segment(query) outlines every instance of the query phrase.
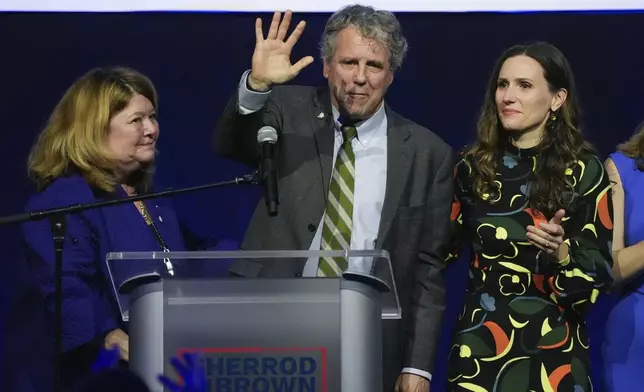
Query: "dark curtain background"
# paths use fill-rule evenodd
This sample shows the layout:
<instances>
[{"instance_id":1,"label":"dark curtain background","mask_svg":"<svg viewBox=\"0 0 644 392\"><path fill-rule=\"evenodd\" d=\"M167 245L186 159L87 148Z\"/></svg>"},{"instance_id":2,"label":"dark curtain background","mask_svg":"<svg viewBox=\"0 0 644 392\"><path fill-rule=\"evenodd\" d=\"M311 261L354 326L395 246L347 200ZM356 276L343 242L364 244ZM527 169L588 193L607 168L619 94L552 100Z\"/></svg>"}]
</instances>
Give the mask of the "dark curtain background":
<instances>
[{"instance_id":1,"label":"dark curtain background","mask_svg":"<svg viewBox=\"0 0 644 392\"><path fill-rule=\"evenodd\" d=\"M249 168L215 156L212 151L211 132L226 101L234 90L243 71L249 67L254 44L254 14L178 13L84 14L5 14L0 14L0 165L4 176L0 201L0 216L20 212L31 189L26 176L25 161L31 144L64 91L75 79L92 67L110 65L128 65L140 70L152 79L159 91L161 132L158 183L165 187L183 187L227 179L248 172ZM496 57L508 46L527 40L547 40L559 47L568 57L576 74L584 114L585 132L604 157L629 136L637 124L644 119L644 13L609 13L439 14L410 13L398 14L410 44L409 55L387 96L388 101L398 112L431 129L456 148L470 141L488 77ZM176 203L195 231L240 240L257 201L258 189L246 187L210 190L178 197ZM0 227L0 304L0 314L4 316L16 288L12 276L19 266L19 240L17 227ZM463 260L447 269L448 307L440 355L446 357L452 321L461 304L466 276L467 261ZM328 14L297 14L296 19L305 19L309 24L294 52L294 60L306 55L318 56L317 44ZM593 349L595 390L599 390L600 345L604 331L602 325L613 299L605 296L589 317ZM294 81L300 84L322 84L321 63L317 60ZM444 391L446 363L438 360L432 392ZM269 15L264 15L267 28Z\"/></svg>"}]
</instances>

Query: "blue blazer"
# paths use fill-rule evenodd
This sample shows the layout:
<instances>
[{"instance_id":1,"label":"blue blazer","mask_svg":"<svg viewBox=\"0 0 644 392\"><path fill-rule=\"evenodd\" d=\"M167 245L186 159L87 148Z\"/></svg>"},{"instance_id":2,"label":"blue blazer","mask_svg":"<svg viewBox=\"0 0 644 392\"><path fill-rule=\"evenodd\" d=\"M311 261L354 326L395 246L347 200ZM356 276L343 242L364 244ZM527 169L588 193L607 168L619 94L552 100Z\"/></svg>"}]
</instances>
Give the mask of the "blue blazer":
<instances>
[{"instance_id":1,"label":"blue blazer","mask_svg":"<svg viewBox=\"0 0 644 392\"><path fill-rule=\"evenodd\" d=\"M67 230L63 251L63 350L65 354L63 374L65 385L70 386L88 374L90 366L99 350L103 345L105 334L117 328L127 329L122 321L105 260L106 253L121 251L127 252L161 250L161 246L133 203L127 203L99 209L88 210L67 216ZM32 386L39 378L44 378L43 385L51 384L50 371L36 367L34 357L24 354L29 351L51 366L52 350L48 349L53 341L54 287L54 247L49 220L27 222L22 225L24 255L27 263L26 280L21 297L22 302L17 307L22 320L15 325L19 328L27 320L31 322L33 328L27 328L21 333L36 334L40 340L34 350L28 350L24 341L16 346L17 353L9 354L9 361L33 378ZM26 211L36 211L78 204L84 204L127 196L120 187L112 194L94 190L80 174L58 178L44 190L30 198ZM146 206L170 251L205 249L235 249L234 243L203 240L190 234L180 223L169 198L146 200ZM134 261L130 263L118 263L118 274L123 277L141 272L141 264ZM10 336L9 341L22 340ZM26 357L21 361L16 358L21 355ZM21 334L14 328L14 333ZM44 390L39 387L33 390Z\"/></svg>"}]
</instances>

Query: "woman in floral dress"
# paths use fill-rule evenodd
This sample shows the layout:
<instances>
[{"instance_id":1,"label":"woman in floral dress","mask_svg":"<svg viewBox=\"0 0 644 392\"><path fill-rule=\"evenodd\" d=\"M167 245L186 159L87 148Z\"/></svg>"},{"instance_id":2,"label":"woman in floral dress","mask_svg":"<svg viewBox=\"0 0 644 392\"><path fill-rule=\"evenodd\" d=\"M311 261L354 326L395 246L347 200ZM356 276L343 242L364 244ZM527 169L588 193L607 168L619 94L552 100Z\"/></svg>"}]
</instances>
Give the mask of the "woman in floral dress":
<instances>
[{"instance_id":1,"label":"woman in floral dress","mask_svg":"<svg viewBox=\"0 0 644 392\"><path fill-rule=\"evenodd\" d=\"M612 208L609 181L602 164L584 140L580 131L574 81L568 62L560 51L546 42L510 47L501 57L493 73L478 124L477 141L463 152L455 170L456 190L452 213L456 241L471 244L468 292L456 325L449 358L449 391L501 392L552 391L580 392L591 391L589 345L584 316L587 309L611 283ZM459 252L453 252L449 258L455 261Z\"/></svg>"}]
</instances>

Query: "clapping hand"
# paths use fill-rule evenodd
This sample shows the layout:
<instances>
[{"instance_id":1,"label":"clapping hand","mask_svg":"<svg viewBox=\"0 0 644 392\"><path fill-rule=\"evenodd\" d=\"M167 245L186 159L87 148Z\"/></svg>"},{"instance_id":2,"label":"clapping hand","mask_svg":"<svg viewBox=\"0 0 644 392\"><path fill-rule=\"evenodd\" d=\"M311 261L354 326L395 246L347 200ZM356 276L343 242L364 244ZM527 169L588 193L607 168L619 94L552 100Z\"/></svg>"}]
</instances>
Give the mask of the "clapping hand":
<instances>
[{"instance_id":1,"label":"clapping hand","mask_svg":"<svg viewBox=\"0 0 644 392\"><path fill-rule=\"evenodd\" d=\"M163 375L159 375L159 381L169 390L173 392L206 392L207 382L206 384L205 370L201 356L197 353L183 353L183 363L179 358L175 357L171 358L171 363L179 375L183 382L181 384L170 379Z\"/></svg>"},{"instance_id":2,"label":"clapping hand","mask_svg":"<svg viewBox=\"0 0 644 392\"><path fill-rule=\"evenodd\" d=\"M565 215L565 210L559 209L555 214L547 223L540 223L538 228L531 225L527 226L527 239L535 246L550 255L554 256L559 260L563 260L568 252L568 248L564 241L565 232L561 224L562 220Z\"/></svg>"}]
</instances>

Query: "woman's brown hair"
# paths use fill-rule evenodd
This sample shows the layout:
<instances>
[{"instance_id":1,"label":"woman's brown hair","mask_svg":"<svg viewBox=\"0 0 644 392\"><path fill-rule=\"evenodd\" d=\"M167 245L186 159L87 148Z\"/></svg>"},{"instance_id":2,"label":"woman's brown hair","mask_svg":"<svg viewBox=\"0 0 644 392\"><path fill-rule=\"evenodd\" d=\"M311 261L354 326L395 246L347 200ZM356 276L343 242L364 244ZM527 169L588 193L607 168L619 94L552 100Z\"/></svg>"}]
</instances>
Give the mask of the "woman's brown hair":
<instances>
[{"instance_id":1,"label":"woman's brown hair","mask_svg":"<svg viewBox=\"0 0 644 392\"><path fill-rule=\"evenodd\" d=\"M28 160L28 174L39 189L45 188L55 179L72 171L80 173L92 187L108 192L112 192L118 181L116 174L118 163L106 149L106 141L110 120L127 106L134 95L139 94L149 99L155 109L157 108L157 94L151 81L144 75L130 68L122 67L93 69L74 82L65 93L52 112L45 128L40 134L31 150ZM153 164L133 174L134 183L129 183L142 192L147 191L151 184Z\"/></svg>"},{"instance_id":2,"label":"woman's brown hair","mask_svg":"<svg viewBox=\"0 0 644 392\"><path fill-rule=\"evenodd\" d=\"M547 215L552 215L560 208L567 208L570 200L572 184L567 183L565 172L586 153L592 151L592 147L584 140L580 130L579 109L573 75L568 61L558 49L547 43L539 42L530 44L514 46L506 50L497 61L487 88L482 109L477 124L477 141L465 151L465 156L470 159L473 175L473 192L480 198L493 203L498 196L500 186L496 182L496 168L508 140L509 136L504 130L500 121L495 100L495 96L501 67L508 58L522 55L530 57L539 63L543 69L544 75L551 92L567 89L567 98L556 113L550 113L544 131L542 139L538 147L539 157L539 169L534 174L530 189L529 199L531 208Z\"/></svg>"}]
</instances>

